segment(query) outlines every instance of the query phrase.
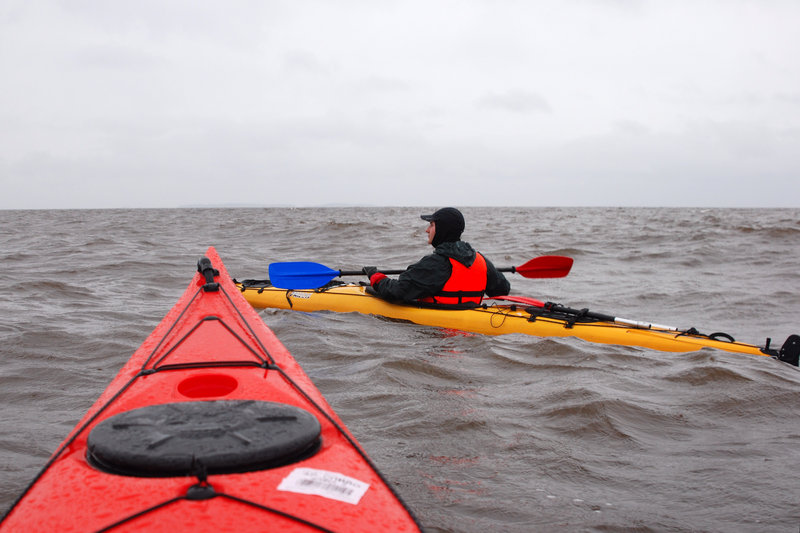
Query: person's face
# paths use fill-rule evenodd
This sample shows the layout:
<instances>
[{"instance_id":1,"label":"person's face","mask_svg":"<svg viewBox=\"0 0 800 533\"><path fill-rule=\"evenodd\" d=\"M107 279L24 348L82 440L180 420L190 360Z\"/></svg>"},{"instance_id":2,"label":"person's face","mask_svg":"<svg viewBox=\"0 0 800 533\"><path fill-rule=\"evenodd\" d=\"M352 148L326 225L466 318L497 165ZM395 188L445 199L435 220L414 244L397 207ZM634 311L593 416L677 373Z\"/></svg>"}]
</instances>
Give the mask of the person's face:
<instances>
[{"instance_id":1,"label":"person's face","mask_svg":"<svg viewBox=\"0 0 800 533\"><path fill-rule=\"evenodd\" d=\"M431 221L425 232L428 234L428 245L432 244L435 234L436 229L435 228L435 222Z\"/></svg>"}]
</instances>

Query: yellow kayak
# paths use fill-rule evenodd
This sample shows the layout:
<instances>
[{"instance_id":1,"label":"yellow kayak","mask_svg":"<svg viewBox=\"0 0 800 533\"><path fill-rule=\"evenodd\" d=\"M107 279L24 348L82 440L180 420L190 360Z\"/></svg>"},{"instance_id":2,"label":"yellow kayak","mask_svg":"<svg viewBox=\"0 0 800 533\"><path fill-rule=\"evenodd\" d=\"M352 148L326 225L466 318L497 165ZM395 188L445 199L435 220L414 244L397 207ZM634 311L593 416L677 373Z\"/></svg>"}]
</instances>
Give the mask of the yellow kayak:
<instances>
[{"instance_id":1,"label":"yellow kayak","mask_svg":"<svg viewBox=\"0 0 800 533\"><path fill-rule=\"evenodd\" d=\"M425 305L401 304L386 301L371 293L369 287L357 284L335 284L315 289L285 289L273 287L268 281L246 280L237 284L246 299L255 308L273 308L309 312L320 311L355 312L411 322L417 324L465 331L489 335L499 335L517 333L543 337L576 337L590 342L641 347L668 352L689 352L708 347L730 352L782 358L783 349L778 350L737 342L725 334L704 335L693 329L682 331L670 327L625 320L580 310L575 310L554 304L545 304L523 297L508 297L512 302L491 299L479 307L470 309L453 309L433 308ZM792 346L788 358L793 357L796 366L796 351L800 343L800 337L793 336L786 342Z\"/></svg>"}]
</instances>

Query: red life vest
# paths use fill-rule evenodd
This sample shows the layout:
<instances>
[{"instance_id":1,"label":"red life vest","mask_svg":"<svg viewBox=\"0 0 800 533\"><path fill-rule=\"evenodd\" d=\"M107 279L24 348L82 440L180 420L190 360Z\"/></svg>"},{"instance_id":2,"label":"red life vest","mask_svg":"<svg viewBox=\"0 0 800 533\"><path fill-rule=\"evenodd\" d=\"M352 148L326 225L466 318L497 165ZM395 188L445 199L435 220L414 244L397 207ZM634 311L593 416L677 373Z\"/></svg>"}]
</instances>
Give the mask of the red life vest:
<instances>
[{"instance_id":1,"label":"red life vest","mask_svg":"<svg viewBox=\"0 0 800 533\"><path fill-rule=\"evenodd\" d=\"M472 265L468 267L453 258L449 258L452 268L450 277L436 296L420 299L425 302L452 305L469 303L479 305L487 285L487 269L486 262L482 255L476 252L476 256Z\"/></svg>"}]
</instances>

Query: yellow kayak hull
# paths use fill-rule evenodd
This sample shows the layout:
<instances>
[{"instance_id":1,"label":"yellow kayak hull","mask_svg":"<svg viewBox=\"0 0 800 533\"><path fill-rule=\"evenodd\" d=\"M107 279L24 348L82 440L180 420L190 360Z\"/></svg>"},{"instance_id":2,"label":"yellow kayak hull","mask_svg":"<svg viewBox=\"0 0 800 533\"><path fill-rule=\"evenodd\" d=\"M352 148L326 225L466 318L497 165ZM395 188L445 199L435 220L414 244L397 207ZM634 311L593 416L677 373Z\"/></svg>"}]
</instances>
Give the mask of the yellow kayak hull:
<instances>
[{"instance_id":1,"label":"yellow kayak hull","mask_svg":"<svg viewBox=\"0 0 800 533\"><path fill-rule=\"evenodd\" d=\"M653 328L640 328L600 321L570 324L568 320L533 315L525 310L526 305L493 303L473 309L454 310L393 303L370 294L365 286L352 284L340 285L322 289L290 290L266 286L249 286L239 283L239 287L247 301L255 308L273 308L307 312L322 311L355 312L411 322L416 324L471 332L488 335L521 334L543 337L576 337L593 343L634 346L669 352L693 352L707 347L731 352L767 356L771 355L755 345L713 339L701 334L693 334Z\"/></svg>"}]
</instances>

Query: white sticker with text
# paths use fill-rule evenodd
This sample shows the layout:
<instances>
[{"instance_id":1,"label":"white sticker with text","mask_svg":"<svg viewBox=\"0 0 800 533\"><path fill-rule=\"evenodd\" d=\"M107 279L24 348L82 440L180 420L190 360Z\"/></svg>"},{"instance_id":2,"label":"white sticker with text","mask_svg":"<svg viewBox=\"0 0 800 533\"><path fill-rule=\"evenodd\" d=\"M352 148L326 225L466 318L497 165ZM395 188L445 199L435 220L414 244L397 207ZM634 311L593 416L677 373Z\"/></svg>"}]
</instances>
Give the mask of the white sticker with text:
<instances>
[{"instance_id":1,"label":"white sticker with text","mask_svg":"<svg viewBox=\"0 0 800 533\"><path fill-rule=\"evenodd\" d=\"M290 292L290 297L305 299L310 299L312 293L306 292Z\"/></svg>"},{"instance_id":2,"label":"white sticker with text","mask_svg":"<svg viewBox=\"0 0 800 533\"><path fill-rule=\"evenodd\" d=\"M297 468L281 481L278 490L315 495L356 505L369 488L369 484L336 472L307 468Z\"/></svg>"}]
</instances>

